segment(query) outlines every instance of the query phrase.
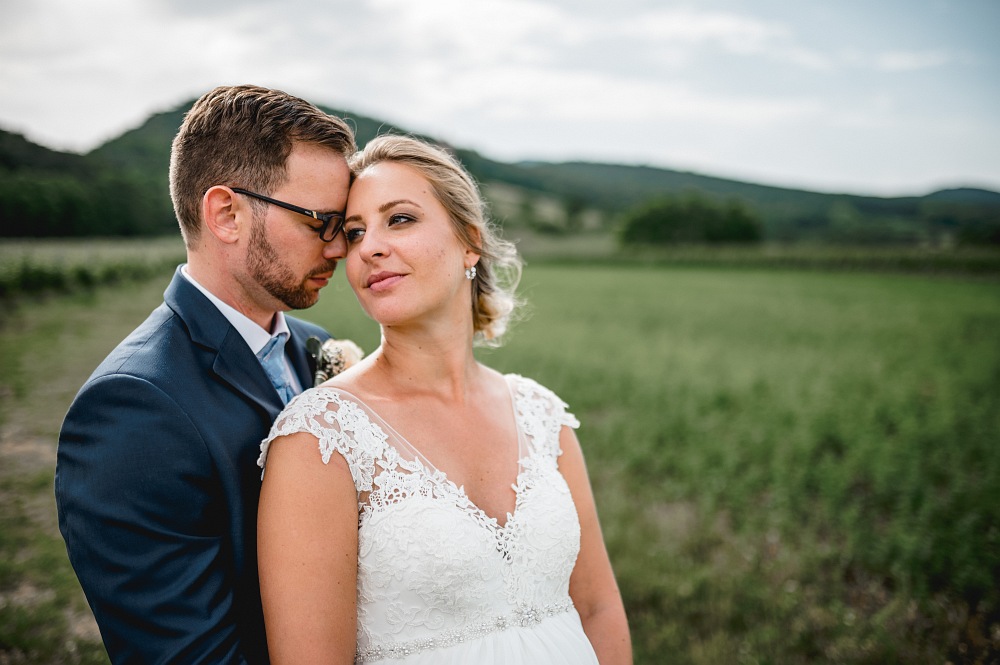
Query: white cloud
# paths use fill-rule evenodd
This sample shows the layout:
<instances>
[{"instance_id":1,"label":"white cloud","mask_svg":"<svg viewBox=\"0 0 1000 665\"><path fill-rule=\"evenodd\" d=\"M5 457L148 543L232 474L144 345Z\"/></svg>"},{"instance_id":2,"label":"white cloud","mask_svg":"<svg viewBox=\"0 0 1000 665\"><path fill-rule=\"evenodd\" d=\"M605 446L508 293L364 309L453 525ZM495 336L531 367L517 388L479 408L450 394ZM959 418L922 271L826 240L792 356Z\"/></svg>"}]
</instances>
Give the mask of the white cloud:
<instances>
[{"instance_id":1,"label":"white cloud","mask_svg":"<svg viewBox=\"0 0 1000 665\"><path fill-rule=\"evenodd\" d=\"M432 2L413 2L409 0L372 0L372 14L362 27L364 35L354 35L355 44L362 50L387 47L391 53L434 58L444 56L452 66L466 67L506 60L528 60L543 57L547 47L546 40L552 36L561 39L557 30L569 17L553 8L525 0L478 0L472 3L461 0L436 0Z\"/></svg>"},{"instance_id":2,"label":"white cloud","mask_svg":"<svg viewBox=\"0 0 1000 665\"><path fill-rule=\"evenodd\" d=\"M787 35L787 29L782 26L765 22L752 17L726 12L707 12L688 9L662 9L627 17L612 29L626 36L639 37L650 40L663 40L679 43L701 44L714 42L736 52L750 52L758 50L767 42Z\"/></svg>"},{"instance_id":3,"label":"white cloud","mask_svg":"<svg viewBox=\"0 0 1000 665\"><path fill-rule=\"evenodd\" d=\"M875 57L875 65L878 70L889 72L904 72L937 68L949 64L953 59L949 53L941 50L932 50L930 51L895 51L882 53Z\"/></svg>"},{"instance_id":4,"label":"white cloud","mask_svg":"<svg viewBox=\"0 0 1000 665\"><path fill-rule=\"evenodd\" d=\"M628 18L609 28L625 37L643 39L650 48L662 48L670 52L673 60L689 62L697 53L709 58L715 50L743 56L754 56L810 69L825 69L831 66L829 57L815 50L797 44L794 31L783 23L768 21L746 14L717 11L698 11L688 8L662 9Z\"/></svg>"},{"instance_id":5,"label":"white cloud","mask_svg":"<svg viewBox=\"0 0 1000 665\"><path fill-rule=\"evenodd\" d=\"M657 163L734 173L781 171L821 180L827 165L849 163L857 153L856 144L839 163L835 150L865 137L894 137L892 146L913 145L929 152L936 124L979 119L977 145L996 145L1000 131L992 119L998 52L934 29L932 17L913 19L927 24L926 33L893 31L892 8L871 9L875 27L858 30L859 10L825 3L822 10L725 0L697 3L658 0L627 2L622 6L583 0L353 0L331 0L320 7L305 0L289 0L279 8L263 0L235 0L223 6L198 0L36 0L11 7L0 24L0 127L18 129L51 146L87 149L160 111L192 98L217 84L252 82L283 88L317 102L381 118L407 128L487 150L497 157L580 155ZM894 168L891 152L852 162L860 179L881 160L879 179ZM957 144L951 164L958 164L966 128L949 135ZM980 165L997 158L976 154ZM919 71L921 80L898 74Z\"/></svg>"},{"instance_id":6,"label":"white cloud","mask_svg":"<svg viewBox=\"0 0 1000 665\"><path fill-rule=\"evenodd\" d=\"M562 72L516 67L503 67L490 70L482 77L460 78L439 82L441 86L454 86L440 97L444 101L455 99L448 92L471 92L478 105L491 109L490 113L499 117L540 120L546 122L562 120L586 120L597 121L610 116L619 121L658 120L681 120L738 125L774 123L817 112L817 102L808 99L757 97L716 96L705 94L686 84L667 84L640 78L625 79L588 72ZM546 100L539 105L535 100Z\"/></svg>"}]
</instances>

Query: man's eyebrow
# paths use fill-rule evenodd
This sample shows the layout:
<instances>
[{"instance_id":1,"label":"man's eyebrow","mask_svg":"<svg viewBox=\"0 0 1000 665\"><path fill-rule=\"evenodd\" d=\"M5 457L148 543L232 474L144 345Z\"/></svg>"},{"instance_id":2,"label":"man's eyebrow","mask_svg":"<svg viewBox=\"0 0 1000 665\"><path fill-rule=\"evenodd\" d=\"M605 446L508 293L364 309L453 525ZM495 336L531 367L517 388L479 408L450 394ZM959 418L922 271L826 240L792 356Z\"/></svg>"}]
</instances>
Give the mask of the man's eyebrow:
<instances>
[{"instance_id":1,"label":"man's eyebrow","mask_svg":"<svg viewBox=\"0 0 1000 665\"><path fill-rule=\"evenodd\" d=\"M399 205L406 204L412 205L418 208L422 207L415 202L408 199L399 199L384 203L378 207L379 213L383 213ZM361 215L356 214L346 218L345 223L349 221L356 221L361 219Z\"/></svg>"}]
</instances>

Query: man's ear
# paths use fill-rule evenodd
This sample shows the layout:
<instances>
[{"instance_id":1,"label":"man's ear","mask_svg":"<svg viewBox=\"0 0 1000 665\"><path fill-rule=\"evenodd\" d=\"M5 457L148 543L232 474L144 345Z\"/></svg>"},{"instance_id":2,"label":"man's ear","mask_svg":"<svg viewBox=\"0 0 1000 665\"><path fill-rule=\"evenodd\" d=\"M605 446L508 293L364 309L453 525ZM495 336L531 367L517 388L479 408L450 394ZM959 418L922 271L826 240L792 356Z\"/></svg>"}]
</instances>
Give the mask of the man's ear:
<instances>
[{"instance_id":1,"label":"man's ear","mask_svg":"<svg viewBox=\"0 0 1000 665\"><path fill-rule=\"evenodd\" d=\"M207 230L223 243L232 244L239 240L245 219L249 219L250 211L248 206L236 196L232 190L225 186L217 185L208 189L202 198L202 214Z\"/></svg>"}]
</instances>

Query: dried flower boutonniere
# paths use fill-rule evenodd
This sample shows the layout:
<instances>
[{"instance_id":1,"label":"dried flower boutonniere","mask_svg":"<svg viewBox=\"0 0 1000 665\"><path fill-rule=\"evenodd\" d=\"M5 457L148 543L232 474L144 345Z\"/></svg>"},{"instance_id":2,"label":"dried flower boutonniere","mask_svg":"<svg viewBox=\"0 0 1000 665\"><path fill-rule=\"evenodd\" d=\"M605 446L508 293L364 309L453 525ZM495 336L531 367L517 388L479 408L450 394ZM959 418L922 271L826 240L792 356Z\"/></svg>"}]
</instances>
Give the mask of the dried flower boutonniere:
<instances>
[{"instance_id":1,"label":"dried flower boutonniere","mask_svg":"<svg viewBox=\"0 0 1000 665\"><path fill-rule=\"evenodd\" d=\"M315 367L314 386L317 386L335 376L364 358L364 353L360 347L351 340L343 339L328 339L323 343L316 337L309 337L306 342L306 348L315 361Z\"/></svg>"}]
</instances>

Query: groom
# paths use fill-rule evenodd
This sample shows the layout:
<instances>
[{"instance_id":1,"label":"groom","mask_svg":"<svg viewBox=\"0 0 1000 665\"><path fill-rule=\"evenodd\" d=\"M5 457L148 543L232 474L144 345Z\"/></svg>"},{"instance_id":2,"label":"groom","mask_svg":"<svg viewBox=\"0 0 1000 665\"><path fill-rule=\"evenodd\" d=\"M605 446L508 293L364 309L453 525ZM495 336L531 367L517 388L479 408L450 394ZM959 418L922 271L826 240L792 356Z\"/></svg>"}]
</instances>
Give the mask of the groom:
<instances>
[{"instance_id":1,"label":"groom","mask_svg":"<svg viewBox=\"0 0 1000 665\"><path fill-rule=\"evenodd\" d=\"M60 526L70 558L96 618L108 653L114 663L267 663L267 653L258 587L255 531L259 489L258 446L288 398L313 382L304 342L311 336L330 338L321 328L283 315L284 311L313 306L346 250L341 228L350 179L346 159L355 149L353 133L343 121L283 92L251 86L219 87L200 98L187 115L172 145L170 172L171 195L187 250L188 263L178 268L159 307L107 357L82 388L68 412L60 435L55 486Z\"/></svg>"}]
</instances>

